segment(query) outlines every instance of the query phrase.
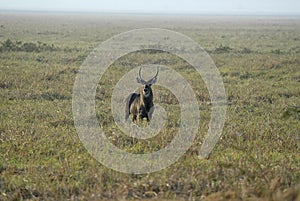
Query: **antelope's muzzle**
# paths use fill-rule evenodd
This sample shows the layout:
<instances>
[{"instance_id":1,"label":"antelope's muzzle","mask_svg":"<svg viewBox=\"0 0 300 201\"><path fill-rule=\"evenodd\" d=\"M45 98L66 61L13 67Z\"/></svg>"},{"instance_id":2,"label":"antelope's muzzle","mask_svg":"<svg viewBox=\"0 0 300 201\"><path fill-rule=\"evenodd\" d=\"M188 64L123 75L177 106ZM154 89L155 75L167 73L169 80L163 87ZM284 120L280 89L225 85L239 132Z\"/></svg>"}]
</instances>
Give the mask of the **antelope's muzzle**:
<instances>
[{"instance_id":1,"label":"antelope's muzzle","mask_svg":"<svg viewBox=\"0 0 300 201\"><path fill-rule=\"evenodd\" d=\"M150 91L150 87L147 85L146 84L143 90L145 95L148 95Z\"/></svg>"}]
</instances>

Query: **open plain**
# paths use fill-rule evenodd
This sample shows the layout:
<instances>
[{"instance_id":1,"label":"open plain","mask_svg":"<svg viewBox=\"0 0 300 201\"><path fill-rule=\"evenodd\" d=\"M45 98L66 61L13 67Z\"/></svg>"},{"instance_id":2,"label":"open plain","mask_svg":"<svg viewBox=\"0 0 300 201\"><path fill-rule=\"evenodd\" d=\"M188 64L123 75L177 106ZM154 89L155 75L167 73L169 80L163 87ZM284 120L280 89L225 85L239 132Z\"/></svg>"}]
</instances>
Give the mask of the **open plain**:
<instances>
[{"instance_id":1,"label":"open plain","mask_svg":"<svg viewBox=\"0 0 300 201\"><path fill-rule=\"evenodd\" d=\"M300 200L300 17L228 16L166 15L59 13L50 13L10 12L0 12L0 200L208 200ZM111 97L114 87L122 75L141 64L155 63L171 67L188 80L194 91L199 105L201 121L197 136L192 146L176 163L158 172L138 175L121 173L107 168L91 157L79 139L73 123L72 106L72 97L74 81L81 65L92 50L104 41L120 33L134 29L151 27L169 29L186 35L200 44L212 58L223 79L227 97L227 117L221 138L208 159L200 160L197 154L207 131L211 112L210 98L206 87L198 73L183 59L162 51L146 51L134 52L119 59L110 66L99 82L96 95L96 110L99 124L110 141L119 148L132 153L148 153L156 151L167 145L177 133L180 113L178 102L172 93L160 86L153 85L154 101L164 107L168 115L168 119L162 131L156 136L147 140L138 140L124 135L116 125L110 111Z\"/></svg>"}]
</instances>

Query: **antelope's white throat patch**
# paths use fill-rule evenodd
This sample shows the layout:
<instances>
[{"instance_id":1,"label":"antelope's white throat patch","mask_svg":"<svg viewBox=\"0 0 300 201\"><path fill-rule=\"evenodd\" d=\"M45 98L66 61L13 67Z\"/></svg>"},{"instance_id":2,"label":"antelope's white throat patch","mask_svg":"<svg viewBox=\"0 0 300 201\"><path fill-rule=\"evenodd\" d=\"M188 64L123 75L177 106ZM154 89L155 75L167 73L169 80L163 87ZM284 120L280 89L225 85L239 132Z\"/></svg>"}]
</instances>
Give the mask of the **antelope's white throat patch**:
<instances>
[{"instance_id":1,"label":"antelope's white throat patch","mask_svg":"<svg viewBox=\"0 0 300 201\"><path fill-rule=\"evenodd\" d=\"M144 92L144 95L147 99L149 97L150 91L149 90L146 92Z\"/></svg>"}]
</instances>

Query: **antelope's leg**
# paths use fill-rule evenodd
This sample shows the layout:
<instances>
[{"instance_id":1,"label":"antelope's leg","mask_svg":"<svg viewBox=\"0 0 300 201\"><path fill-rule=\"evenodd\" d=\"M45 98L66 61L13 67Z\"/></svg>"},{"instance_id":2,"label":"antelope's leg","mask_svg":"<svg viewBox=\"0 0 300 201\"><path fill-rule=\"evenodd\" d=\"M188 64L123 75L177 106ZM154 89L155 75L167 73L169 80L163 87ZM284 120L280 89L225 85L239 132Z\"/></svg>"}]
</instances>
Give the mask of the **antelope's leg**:
<instances>
[{"instance_id":1,"label":"antelope's leg","mask_svg":"<svg viewBox=\"0 0 300 201\"><path fill-rule=\"evenodd\" d=\"M132 121L133 122L137 120L137 115L135 114L133 114Z\"/></svg>"}]
</instances>

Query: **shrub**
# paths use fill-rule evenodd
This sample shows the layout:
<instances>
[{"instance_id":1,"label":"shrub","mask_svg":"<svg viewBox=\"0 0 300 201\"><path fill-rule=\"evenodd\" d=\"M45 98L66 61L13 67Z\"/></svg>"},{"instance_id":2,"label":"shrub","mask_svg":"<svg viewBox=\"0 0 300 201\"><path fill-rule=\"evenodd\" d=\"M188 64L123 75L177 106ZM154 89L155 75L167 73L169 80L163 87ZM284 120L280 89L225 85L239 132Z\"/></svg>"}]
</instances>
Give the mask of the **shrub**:
<instances>
[{"instance_id":1,"label":"shrub","mask_svg":"<svg viewBox=\"0 0 300 201\"><path fill-rule=\"evenodd\" d=\"M223 46L222 44L220 45L215 49L215 53L227 53L231 51L233 49L228 46Z\"/></svg>"},{"instance_id":2,"label":"shrub","mask_svg":"<svg viewBox=\"0 0 300 201\"><path fill-rule=\"evenodd\" d=\"M36 43L31 42L27 42L23 43L22 41L13 41L9 39L4 40L6 41L1 42L0 48L0 52L9 51L19 51L32 52L51 51L55 51L60 49L52 44L50 46L49 44L43 43L39 41Z\"/></svg>"},{"instance_id":3,"label":"shrub","mask_svg":"<svg viewBox=\"0 0 300 201\"><path fill-rule=\"evenodd\" d=\"M272 50L271 53L276 54L278 55L284 53L279 49L274 49L276 50Z\"/></svg>"},{"instance_id":4,"label":"shrub","mask_svg":"<svg viewBox=\"0 0 300 201\"><path fill-rule=\"evenodd\" d=\"M248 48L244 47L244 48L240 50L240 53L244 54L248 54L252 53L252 50Z\"/></svg>"}]
</instances>

